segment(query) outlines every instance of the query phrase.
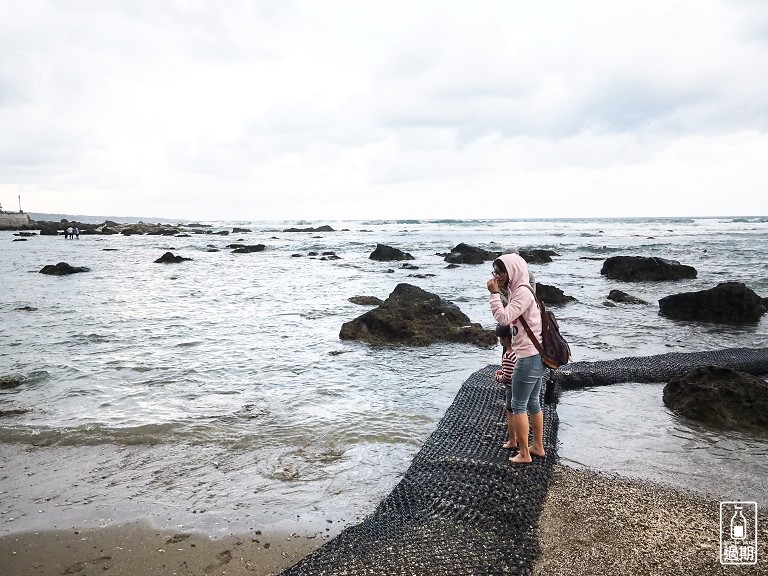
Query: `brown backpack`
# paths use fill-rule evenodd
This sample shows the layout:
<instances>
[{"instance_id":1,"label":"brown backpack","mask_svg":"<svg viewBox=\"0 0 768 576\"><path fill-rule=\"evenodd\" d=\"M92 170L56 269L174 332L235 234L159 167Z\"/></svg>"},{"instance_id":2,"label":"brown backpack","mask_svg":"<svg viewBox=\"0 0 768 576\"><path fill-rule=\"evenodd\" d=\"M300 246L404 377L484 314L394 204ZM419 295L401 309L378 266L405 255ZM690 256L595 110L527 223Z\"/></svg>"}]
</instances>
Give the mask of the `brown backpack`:
<instances>
[{"instance_id":1,"label":"brown backpack","mask_svg":"<svg viewBox=\"0 0 768 576\"><path fill-rule=\"evenodd\" d=\"M536 302L541 311L542 335L542 342L539 342L522 316L518 318L523 326L530 339L536 347L540 354L543 363L548 367L552 369L557 369L562 365L568 363L571 359L571 353L569 345L560 332L558 323L555 317L554 313L545 309L544 303L538 297L530 286L531 285L525 285L533 294Z\"/></svg>"}]
</instances>

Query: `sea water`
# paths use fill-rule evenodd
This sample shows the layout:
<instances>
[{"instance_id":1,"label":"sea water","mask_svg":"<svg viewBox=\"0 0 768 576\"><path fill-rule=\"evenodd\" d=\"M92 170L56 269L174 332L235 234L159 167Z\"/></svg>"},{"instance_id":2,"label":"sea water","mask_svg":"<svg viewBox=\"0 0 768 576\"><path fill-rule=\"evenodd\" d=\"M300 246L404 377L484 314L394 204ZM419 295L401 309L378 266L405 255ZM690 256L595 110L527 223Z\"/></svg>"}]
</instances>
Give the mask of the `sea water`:
<instances>
[{"instance_id":1,"label":"sea water","mask_svg":"<svg viewBox=\"0 0 768 576\"><path fill-rule=\"evenodd\" d=\"M578 361L745 346L768 346L768 320L742 326L676 321L658 315L658 300L667 295L710 288L723 281L741 281L762 296L768 296L768 218L712 218L555 220L207 222L212 232L248 227L249 233L195 234L188 237L81 235L79 241L39 235L17 243L12 232L0 232L0 377L22 379L22 385L0 391L0 411L17 411L0 419L0 531L116 521L150 514L161 525L183 525L213 533L286 523L349 523L366 514L395 486L469 374L500 359L500 350L448 343L422 347L373 346L338 339L341 325L371 308L349 302L356 294L386 298L398 283L408 282L457 304L470 319L492 329L486 285L491 263L448 268L443 256L460 242L496 251L510 246L554 250L553 263L530 265L538 281L561 289L577 301L553 308ZM768 501L768 438L760 435L715 431L672 414L661 402L662 384L629 383L565 393L560 401L559 455L564 463L655 480L732 500ZM624 283L600 275L603 260L616 255L658 256L696 267L696 280ZM416 270L368 258L379 242L413 254ZM61 277L38 274L43 265L62 262L90 268L90 272ZM645 305L606 305L608 291L618 288L649 303ZM234 255L227 244L265 244L263 252ZM192 259L179 264L154 264L166 250ZM335 232L285 232L329 224ZM333 252L339 259L323 259L323 252Z\"/></svg>"}]
</instances>

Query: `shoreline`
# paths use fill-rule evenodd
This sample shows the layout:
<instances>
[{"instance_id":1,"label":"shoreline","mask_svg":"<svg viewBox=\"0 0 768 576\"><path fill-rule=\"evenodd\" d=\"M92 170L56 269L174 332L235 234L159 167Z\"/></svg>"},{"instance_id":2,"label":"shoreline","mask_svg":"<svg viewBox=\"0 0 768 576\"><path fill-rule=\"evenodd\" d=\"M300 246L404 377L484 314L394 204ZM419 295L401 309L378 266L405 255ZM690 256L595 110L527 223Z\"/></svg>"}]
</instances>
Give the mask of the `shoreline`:
<instances>
[{"instance_id":1,"label":"shoreline","mask_svg":"<svg viewBox=\"0 0 768 576\"><path fill-rule=\"evenodd\" d=\"M765 510L759 510L758 563L753 566L720 566L719 561L719 502L708 496L646 481L556 464L538 526L541 553L534 565L533 573L563 576L613 573L620 576L640 574L689 575L764 574L768 558L768 515ZM322 535L256 531L248 534L232 534L215 539L195 532L157 529L144 520L97 528L20 532L0 537L0 562L6 576L57 576L70 574L153 575L215 574L264 576L278 574L329 540L335 533Z\"/></svg>"}]
</instances>

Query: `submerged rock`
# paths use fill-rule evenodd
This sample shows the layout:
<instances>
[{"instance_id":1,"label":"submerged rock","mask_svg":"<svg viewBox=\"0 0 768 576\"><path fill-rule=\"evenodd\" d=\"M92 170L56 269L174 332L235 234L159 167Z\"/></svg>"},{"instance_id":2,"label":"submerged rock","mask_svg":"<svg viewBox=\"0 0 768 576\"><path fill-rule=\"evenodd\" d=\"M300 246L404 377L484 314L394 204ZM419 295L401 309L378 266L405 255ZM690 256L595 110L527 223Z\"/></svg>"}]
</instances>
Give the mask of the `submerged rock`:
<instances>
[{"instance_id":1,"label":"submerged rock","mask_svg":"<svg viewBox=\"0 0 768 576\"><path fill-rule=\"evenodd\" d=\"M725 282L707 290L677 294L665 297L659 300L660 314L673 319L715 322L758 322L767 309L763 299L742 283L736 282Z\"/></svg>"},{"instance_id":2,"label":"submerged rock","mask_svg":"<svg viewBox=\"0 0 768 576\"><path fill-rule=\"evenodd\" d=\"M628 294L622 291L614 289L610 291L607 297L609 300L620 303L635 304L647 304L649 303L634 296Z\"/></svg>"},{"instance_id":3,"label":"submerged rock","mask_svg":"<svg viewBox=\"0 0 768 576\"><path fill-rule=\"evenodd\" d=\"M383 302L380 298L373 296L365 296L360 295L356 296L353 296L348 299L351 303L362 305L370 305L377 306L382 304Z\"/></svg>"},{"instance_id":4,"label":"submerged rock","mask_svg":"<svg viewBox=\"0 0 768 576\"><path fill-rule=\"evenodd\" d=\"M188 258L174 255L172 252L167 252L162 256L153 262L158 263L182 263L180 262L191 260L191 258Z\"/></svg>"},{"instance_id":5,"label":"submerged rock","mask_svg":"<svg viewBox=\"0 0 768 576\"><path fill-rule=\"evenodd\" d=\"M695 268L681 264L677 261L654 257L628 256L614 256L606 259L601 270L601 274L613 279L632 282L637 281L664 281L696 278L697 272Z\"/></svg>"},{"instance_id":6,"label":"submerged rock","mask_svg":"<svg viewBox=\"0 0 768 576\"><path fill-rule=\"evenodd\" d=\"M74 267L65 262L61 262L54 265L45 265L39 272L43 274L52 275L66 275L90 271L90 268L84 267Z\"/></svg>"},{"instance_id":7,"label":"submerged rock","mask_svg":"<svg viewBox=\"0 0 768 576\"><path fill-rule=\"evenodd\" d=\"M256 244L258 245L253 245L239 246L234 249L232 253L239 254L257 252L262 252L265 248L265 244Z\"/></svg>"},{"instance_id":8,"label":"submerged rock","mask_svg":"<svg viewBox=\"0 0 768 576\"><path fill-rule=\"evenodd\" d=\"M495 331L483 329L479 324L473 324L470 320L456 305L422 289L407 283L402 283L397 285L391 294L380 306L342 325L339 336L342 339L358 340L372 344L388 344L421 346L443 341L464 342L482 346L492 346L496 344Z\"/></svg>"},{"instance_id":9,"label":"submerged rock","mask_svg":"<svg viewBox=\"0 0 768 576\"><path fill-rule=\"evenodd\" d=\"M414 260L414 258L410 253L404 252L397 248L381 244L377 244L376 249L369 255L369 259L380 261L391 261Z\"/></svg>"},{"instance_id":10,"label":"submerged rock","mask_svg":"<svg viewBox=\"0 0 768 576\"><path fill-rule=\"evenodd\" d=\"M726 368L711 366L704 366L671 379L663 391L663 401L667 407L684 416L720 428L739 430L759 430L768 431L768 383L753 375Z\"/></svg>"}]
</instances>

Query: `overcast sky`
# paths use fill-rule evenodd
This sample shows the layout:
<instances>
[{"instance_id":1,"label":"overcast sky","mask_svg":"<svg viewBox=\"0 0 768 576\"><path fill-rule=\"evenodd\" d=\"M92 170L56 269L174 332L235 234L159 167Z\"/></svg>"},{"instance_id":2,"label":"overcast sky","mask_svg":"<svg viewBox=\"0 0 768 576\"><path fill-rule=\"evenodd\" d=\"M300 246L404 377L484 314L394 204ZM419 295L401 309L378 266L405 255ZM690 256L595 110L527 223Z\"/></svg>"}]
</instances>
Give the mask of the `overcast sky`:
<instances>
[{"instance_id":1,"label":"overcast sky","mask_svg":"<svg viewBox=\"0 0 768 576\"><path fill-rule=\"evenodd\" d=\"M0 0L0 201L4 209L18 209L18 194L24 211L204 219L313 219L768 215L768 2L761 0L408 1L72 0Z\"/></svg>"}]
</instances>

